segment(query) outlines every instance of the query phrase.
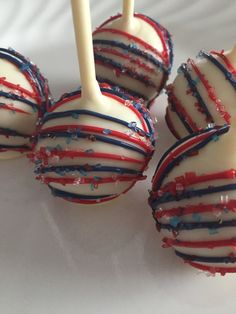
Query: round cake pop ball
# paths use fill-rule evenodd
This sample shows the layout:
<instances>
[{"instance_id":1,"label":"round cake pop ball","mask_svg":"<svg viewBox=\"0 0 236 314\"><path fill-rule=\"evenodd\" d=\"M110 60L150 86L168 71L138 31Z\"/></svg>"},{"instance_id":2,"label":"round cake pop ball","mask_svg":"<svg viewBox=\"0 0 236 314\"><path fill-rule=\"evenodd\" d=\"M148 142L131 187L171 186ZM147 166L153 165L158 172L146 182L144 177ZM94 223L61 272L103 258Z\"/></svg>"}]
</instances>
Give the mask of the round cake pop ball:
<instances>
[{"instance_id":1,"label":"round cake pop ball","mask_svg":"<svg viewBox=\"0 0 236 314\"><path fill-rule=\"evenodd\" d=\"M181 257L185 262L199 269L213 273L219 272L223 275L228 272L236 272L236 162L234 145L236 128L232 126L229 132L226 126L218 129L209 129L187 137L170 148L164 155L159 163L153 179L153 185L149 200L158 229L164 237L164 247L173 247L177 256Z\"/></svg>"},{"instance_id":2,"label":"round cake pop ball","mask_svg":"<svg viewBox=\"0 0 236 314\"><path fill-rule=\"evenodd\" d=\"M132 5L128 5L130 1L124 0L123 11L123 15L119 14L110 18L97 28L93 35L94 52L96 67L96 72L98 81L120 86L133 96L144 98L148 107L158 95L165 85L171 69L173 56L172 49L172 43L169 32L162 26L145 15L137 13L134 14Z\"/></svg>"},{"instance_id":3,"label":"round cake pop ball","mask_svg":"<svg viewBox=\"0 0 236 314\"><path fill-rule=\"evenodd\" d=\"M146 109L140 104L113 89L100 87L96 81L91 28L89 1L85 0L72 0L72 9L80 69L82 87L80 91L64 95L43 117L34 156L38 178L49 186L55 196L61 197L69 201L85 204L92 204L111 200L130 189L138 180L144 179L143 173L153 152L153 129L150 117Z\"/></svg>"},{"instance_id":4,"label":"round cake pop ball","mask_svg":"<svg viewBox=\"0 0 236 314\"><path fill-rule=\"evenodd\" d=\"M47 105L49 101L49 89L46 81L35 65L17 52L11 49L0 48L0 121L0 159L6 159L19 157L23 154L31 150L30 140L32 135L36 129L36 123L39 116L42 112L43 107Z\"/></svg>"},{"instance_id":5,"label":"round cake pop ball","mask_svg":"<svg viewBox=\"0 0 236 314\"><path fill-rule=\"evenodd\" d=\"M55 104L43 118L38 137L38 141L35 151L34 160L36 164L36 172L40 180L49 186L53 194L71 201L86 204L92 204L110 200L129 190L137 181L145 179L143 173L153 153L153 130L150 117L146 109L138 103L134 103L124 99L124 95L110 89L102 88L101 90L104 97L103 102L100 107L97 103L91 102L85 106L81 100L81 95L80 91L65 95Z\"/></svg>"},{"instance_id":6,"label":"round cake pop ball","mask_svg":"<svg viewBox=\"0 0 236 314\"><path fill-rule=\"evenodd\" d=\"M209 125L222 126L230 123L230 118L236 114L236 56L236 46L229 52L217 52L213 51L210 53L200 52L198 62L191 59L184 63L180 66L177 76L173 83L167 87L168 100L169 104L167 108L166 117L167 124L172 132L177 138L181 138L187 135L205 128Z\"/></svg>"}]
</instances>

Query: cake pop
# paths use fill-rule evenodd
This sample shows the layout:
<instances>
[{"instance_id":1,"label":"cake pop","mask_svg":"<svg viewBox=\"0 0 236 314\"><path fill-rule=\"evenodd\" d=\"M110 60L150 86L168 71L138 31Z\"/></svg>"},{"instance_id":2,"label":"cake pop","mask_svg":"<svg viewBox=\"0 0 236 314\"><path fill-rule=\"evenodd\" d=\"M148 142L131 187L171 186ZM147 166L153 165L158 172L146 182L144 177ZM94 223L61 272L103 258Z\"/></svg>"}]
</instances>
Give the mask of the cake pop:
<instances>
[{"instance_id":1,"label":"cake pop","mask_svg":"<svg viewBox=\"0 0 236 314\"><path fill-rule=\"evenodd\" d=\"M174 82L167 87L168 100L169 104L167 108L166 119L169 128L176 137L180 138L205 128L209 125L222 126L230 123L231 116L236 115L236 56L236 46L230 51L226 52L222 51L218 52L214 51L208 53L201 51L199 55L200 60L196 62L191 59L181 65L178 71L178 74Z\"/></svg>"},{"instance_id":2,"label":"cake pop","mask_svg":"<svg viewBox=\"0 0 236 314\"><path fill-rule=\"evenodd\" d=\"M188 136L178 142L165 153L159 163L153 179L153 184L149 200L158 229L163 235L164 247L173 247L177 256L181 257L184 261L194 267L214 274L218 272L223 275L228 272L236 272L236 162L234 145L236 133L236 125L232 125L229 132L227 126L216 128L207 129Z\"/></svg>"},{"instance_id":3,"label":"cake pop","mask_svg":"<svg viewBox=\"0 0 236 314\"><path fill-rule=\"evenodd\" d=\"M152 102L158 95L165 85L169 75L172 65L173 54L172 49L172 41L169 33L164 27L150 18L142 14L134 13L134 0L123 0L123 13L110 18L97 28L93 34L94 54L95 58L97 79L101 82L106 82L119 86L125 90L130 94L144 99L148 108Z\"/></svg>"},{"instance_id":4,"label":"cake pop","mask_svg":"<svg viewBox=\"0 0 236 314\"><path fill-rule=\"evenodd\" d=\"M89 7L89 0L71 0L80 68L81 80L82 85L81 90L63 95L61 99L51 107L43 117L33 157L36 167L37 178L48 185L54 195L70 201L85 204L94 204L111 200L130 189L138 180L144 179L143 173L153 153L153 127L147 109L139 103L119 92L116 88L100 87L96 80L92 41L91 25Z\"/></svg>"},{"instance_id":5,"label":"cake pop","mask_svg":"<svg viewBox=\"0 0 236 314\"><path fill-rule=\"evenodd\" d=\"M19 157L30 151L31 147L30 140L36 129L36 123L39 116L41 116L44 109L50 102L49 90L47 82L35 65L19 53L11 49L0 48L0 125L0 159L6 159Z\"/></svg>"}]
</instances>

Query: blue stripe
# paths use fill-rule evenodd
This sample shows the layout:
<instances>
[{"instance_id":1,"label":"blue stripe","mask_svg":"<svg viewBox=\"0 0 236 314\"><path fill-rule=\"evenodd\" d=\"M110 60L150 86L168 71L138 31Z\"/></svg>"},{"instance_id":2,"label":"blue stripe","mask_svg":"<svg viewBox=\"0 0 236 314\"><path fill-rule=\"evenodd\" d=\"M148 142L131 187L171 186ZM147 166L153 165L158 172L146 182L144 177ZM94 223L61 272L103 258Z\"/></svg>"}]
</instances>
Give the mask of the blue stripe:
<instances>
[{"instance_id":1,"label":"blue stripe","mask_svg":"<svg viewBox=\"0 0 236 314\"><path fill-rule=\"evenodd\" d=\"M198 90L196 87L196 83L195 82L191 77L188 71L187 64L185 63L183 63L179 69L183 72L184 76L188 83L188 85L190 88L192 92L192 96L196 98L199 104L207 118L207 122L214 122L213 118L208 109L206 104L205 103Z\"/></svg>"},{"instance_id":2,"label":"blue stripe","mask_svg":"<svg viewBox=\"0 0 236 314\"><path fill-rule=\"evenodd\" d=\"M161 62L150 54L146 53L145 51L131 45L126 45L125 43L118 41L110 40L98 39L94 39L93 42L94 45L101 45L114 47L123 49L124 50L127 52L132 53L137 56L139 56L156 66L160 69L166 74L168 74L168 71Z\"/></svg>"},{"instance_id":3,"label":"blue stripe","mask_svg":"<svg viewBox=\"0 0 236 314\"><path fill-rule=\"evenodd\" d=\"M150 134L149 134L145 132L141 129L136 126L131 126L130 123L127 122L123 120L107 115L102 114L98 112L91 111L89 110L83 109L81 110L71 110L60 112L46 113L42 120L42 123L45 123L53 119L68 117L73 117L74 114L83 115L87 115L103 119L111 121L125 126L131 129L136 132L143 134L145 136L150 137Z\"/></svg>"},{"instance_id":4,"label":"blue stripe","mask_svg":"<svg viewBox=\"0 0 236 314\"><path fill-rule=\"evenodd\" d=\"M52 195L57 196L55 197L60 197L69 199L74 200L72 199L80 200L78 199L85 200L97 200L105 198L108 198L116 195L116 194L98 195L84 195L72 193L60 190L49 185L50 190L51 188Z\"/></svg>"},{"instance_id":5,"label":"blue stripe","mask_svg":"<svg viewBox=\"0 0 236 314\"><path fill-rule=\"evenodd\" d=\"M61 166L41 167L35 170L36 175L37 174L42 174L50 172L54 172L63 174L65 173L77 171L82 172L82 175L86 176L88 172L112 172L114 173L125 174L142 175L142 172L135 170L126 168L97 165L83 165L85 166L72 165L66 166L68 165L64 166Z\"/></svg>"},{"instance_id":6,"label":"blue stripe","mask_svg":"<svg viewBox=\"0 0 236 314\"><path fill-rule=\"evenodd\" d=\"M100 76L97 76L97 80L101 83L106 83L110 85L113 90L116 88L118 88L121 93L122 93L122 88L123 90L122 98L124 98L125 93L127 93L134 97L139 98L143 98L144 101L148 101L147 97L146 96L139 93L135 91L129 89L123 86L116 87L118 86L112 81L108 79L104 78ZM129 99L128 95L127 98Z\"/></svg>"},{"instance_id":7,"label":"blue stripe","mask_svg":"<svg viewBox=\"0 0 236 314\"><path fill-rule=\"evenodd\" d=\"M44 97L45 81L42 80L42 77L37 67L24 57L20 54L12 49L8 49L0 48L0 58L5 59L17 66L22 72L26 71L34 82L35 83L41 97Z\"/></svg>"},{"instance_id":8,"label":"blue stripe","mask_svg":"<svg viewBox=\"0 0 236 314\"><path fill-rule=\"evenodd\" d=\"M209 131L209 136L204 140L187 150L183 153L175 158L169 163L160 177L155 187L155 191L159 189L164 179L174 167L190 155L195 152L203 148L216 136L220 136L227 132L230 128L227 126L225 126L218 129L208 129L198 133L193 134L182 139L172 146L170 148L163 156L161 160L158 165L156 172L158 171L158 169L161 165L161 164L167 156L168 157L169 153L176 148L185 142L186 142L192 138L196 137L196 135L200 135L204 133L208 133ZM214 130L213 134L212 130Z\"/></svg>"},{"instance_id":9,"label":"blue stripe","mask_svg":"<svg viewBox=\"0 0 236 314\"><path fill-rule=\"evenodd\" d=\"M25 98L24 98L12 93L8 93L1 91L0 92L0 97L4 97L8 99L16 100L24 103L28 105L34 110L39 110L39 106L35 103L32 102ZM1 110L1 106L0 108Z\"/></svg>"},{"instance_id":10,"label":"blue stripe","mask_svg":"<svg viewBox=\"0 0 236 314\"><path fill-rule=\"evenodd\" d=\"M216 58L209 54L202 51L201 51L199 55L200 57L204 57L210 61L223 73L225 77L230 83L235 90L236 88L236 80L234 79L234 75L225 68Z\"/></svg>"},{"instance_id":11,"label":"blue stripe","mask_svg":"<svg viewBox=\"0 0 236 314\"><path fill-rule=\"evenodd\" d=\"M175 254L179 257L183 258L184 260L191 261L206 263L224 263L228 264L231 263L235 263L236 261L236 257L227 256L219 257L208 257L202 256L190 255L179 252L176 250L175 249Z\"/></svg>"},{"instance_id":12,"label":"blue stripe","mask_svg":"<svg viewBox=\"0 0 236 314\"><path fill-rule=\"evenodd\" d=\"M164 35L165 41L169 50L169 55L170 63L169 70L168 68L169 74L170 74L173 63L173 56L174 58L173 51L173 44L170 33L169 33L167 29L165 28L160 24L151 18L145 15L141 14L139 14L147 18L153 22L156 26L158 28L162 31L163 35Z\"/></svg>"},{"instance_id":13,"label":"blue stripe","mask_svg":"<svg viewBox=\"0 0 236 314\"><path fill-rule=\"evenodd\" d=\"M22 73L27 72L37 91L39 96L40 96L41 102L40 106L34 105L36 109L42 111L40 112L45 112L46 101L48 101L50 105L52 101L50 97L50 92L47 81L43 76L36 65L32 63L19 53L11 49L0 48L0 58L8 61L15 65ZM48 89L49 95L48 99L45 98L45 90Z\"/></svg>"},{"instance_id":14,"label":"blue stripe","mask_svg":"<svg viewBox=\"0 0 236 314\"><path fill-rule=\"evenodd\" d=\"M178 117L183 124L185 128L189 133L193 133L193 130L186 120L185 118L179 110L176 110L176 106L174 101L169 98L168 101L171 107L171 110L176 113ZM170 92L167 94L170 95Z\"/></svg>"},{"instance_id":15,"label":"blue stripe","mask_svg":"<svg viewBox=\"0 0 236 314\"><path fill-rule=\"evenodd\" d=\"M67 131L69 132L59 132L55 131L45 133L41 133L39 136L39 140L51 137L63 137L70 138L74 135L78 138L87 139L91 136L93 137L95 141L98 141L118 146L137 152L146 157L149 155L142 150L128 143L114 139L109 137L105 137L100 135L80 132L79 128L77 132L73 132Z\"/></svg>"},{"instance_id":16,"label":"blue stripe","mask_svg":"<svg viewBox=\"0 0 236 314\"><path fill-rule=\"evenodd\" d=\"M235 227L236 225L236 220L232 220L228 221L224 221L202 222L191 222L187 223L183 222L180 222L176 225L158 223L157 221L157 226L159 226L161 230L162 229L170 231L181 231L186 230L184 231L203 229L216 230L218 229L230 227Z\"/></svg>"},{"instance_id":17,"label":"blue stripe","mask_svg":"<svg viewBox=\"0 0 236 314\"><path fill-rule=\"evenodd\" d=\"M20 133L14 130L12 130L8 128L4 128L0 127L0 135L15 136L26 138L30 138L31 136L23 134L24 133Z\"/></svg>"},{"instance_id":18,"label":"blue stripe","mask_svg":"<svg viewBox=\"0 0 236 314\"><path fill-rule=\"evenodd\" d=\"M0 143L0 149L7 149L11 150L12 149L21 149L30 150L30 147L26 145L1 145Z\"/></svg>"},{"instance_id":19,"label":"blue stripe","mask_svg":"<svg viewBox=\"0 0 236 314\"><path fill-rule=\"evenodd\" d=\"M217 186L210 186L205 189L193 190L186 190L182 193L177 195L173 195L169 193L166 193L162 196L158 198L159 199L155 201L154 204L156 206L160 204L166 203L174 201L179 201L185 199L190 199L196 197L201 197L205 195L212 194L220 192L231 191L236 190L236 184L227 184L229 185Z\"/></svg>"},{"instance_id":20,"label":"blue stripe","mask_svg":"<svg viewBox=\"0 0 236 314\"><path fill-rule=\"evenodd\" d=\"M116 121L115 120L111 120L111 121L119 123L121 122L121 124L126 126L132 129L133 131L141 133L146 136L149 137L152 142L153 145L155 145L154 134L154 129L151 117L146 108L141 105L137 102L135 102L132 100L130 100L129 96L119 91L114 87L115 88L110 89L104 88L100 88L102 93L105 93L119 97L124 100L128 100L132 102L136 110L141 114L147 125L147 127L149 131L149 133L145 133L144 131L139 128L136 127L135 129L131 127L129 127L129 123L125 121L118 119L114 118ZM77 96L79 97L81 93L80 89L77 90L72 92L64 94L59 100L59 102L62 101L67 100L65 99L75 96L79 95ZM105 116L106 117L105 119L109 120L113 117L105 115L100 115L103 120ZM49 115L54 114L52 113L46 113L44 117L42 123L45 123L45 118ZM90 111L88 111L92 113L94 112Z\"/></svg>"},{"instance_id":21,"label":"blue stripe","mask_svg":"<svg viewBox=\"0 0 236 314\"><path fill-rule=\"evenodd\" d=\"M124 74L139 81L147 86L151 87L155 89L157 88L155 84L146 76L133 71L119 63L114 61L111 59L103 56L96 53L94 53L94 55L95 61L99 61L103 63L105 65L107 64L112 66L113 69L111 70L118 70L121 74L125 75Z\"/></svg>"}]
</instances>

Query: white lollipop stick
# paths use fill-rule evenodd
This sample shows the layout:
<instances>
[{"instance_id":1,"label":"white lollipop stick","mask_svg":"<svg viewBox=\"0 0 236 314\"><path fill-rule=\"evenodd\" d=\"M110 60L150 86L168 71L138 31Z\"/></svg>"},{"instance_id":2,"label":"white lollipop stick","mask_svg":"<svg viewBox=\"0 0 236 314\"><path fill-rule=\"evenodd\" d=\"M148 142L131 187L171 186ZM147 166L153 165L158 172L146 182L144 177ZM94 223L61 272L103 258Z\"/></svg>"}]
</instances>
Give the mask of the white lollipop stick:
<instances>
[{"instance_id":1,"label":"white lollipop stick","mask_svg":"<svg viewBox=\"0 0 236 314\"><path fill-rule=\"evenodd\" d=\"M123 28L128 31L129 30L132 28L134 21L134 0L123 0L123 4L122 17Z\"/></svg>"},{"instance_id":2,"label":"white lollipop stick","mask_svg":"<svg viewBox=\"0 0 236 314\"><path fill-rule=\"evenodd\" d=\"M82 94L82 100L97 99L102 96L96 77L93 49L92 34L91 20L90 11L89 0L71 0L74 26L77 48L78 59L79 61L81 82Z\"/></svg>"}]
</instances>

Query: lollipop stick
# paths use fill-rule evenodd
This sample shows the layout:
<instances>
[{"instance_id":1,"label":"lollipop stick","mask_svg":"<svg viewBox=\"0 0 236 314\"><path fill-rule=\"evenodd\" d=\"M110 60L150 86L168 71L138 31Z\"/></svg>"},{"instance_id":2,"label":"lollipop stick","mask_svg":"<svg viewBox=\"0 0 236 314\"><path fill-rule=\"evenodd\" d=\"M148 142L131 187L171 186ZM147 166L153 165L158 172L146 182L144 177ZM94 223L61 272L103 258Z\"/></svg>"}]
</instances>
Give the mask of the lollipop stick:
<instances>
[{"instance_id":1,"label":"lollipop stick","mask_svg":"<svg viewBox=\"0 0 236 314\"><path fill-rule=\"evenodd\" d=\"M71 0L74 26L77 48L78 59L79 61L81 82L82 94L82 99L92 99L97 98L102 95L96 78L94 59L93 49L92 34L91 20L90 11L89 0Z\"/></svg>"},{"instance_id":2,"label":"lollipop stick","mask_svg":"<svg viewBox=\"0 0 236 314\"><path fill-rule=\"evenodd\" d=\"M131 28L134 18L134 0L123 0L123 10L122 15L123 25L127 30Z\"/></svg>"}]
</instances>

